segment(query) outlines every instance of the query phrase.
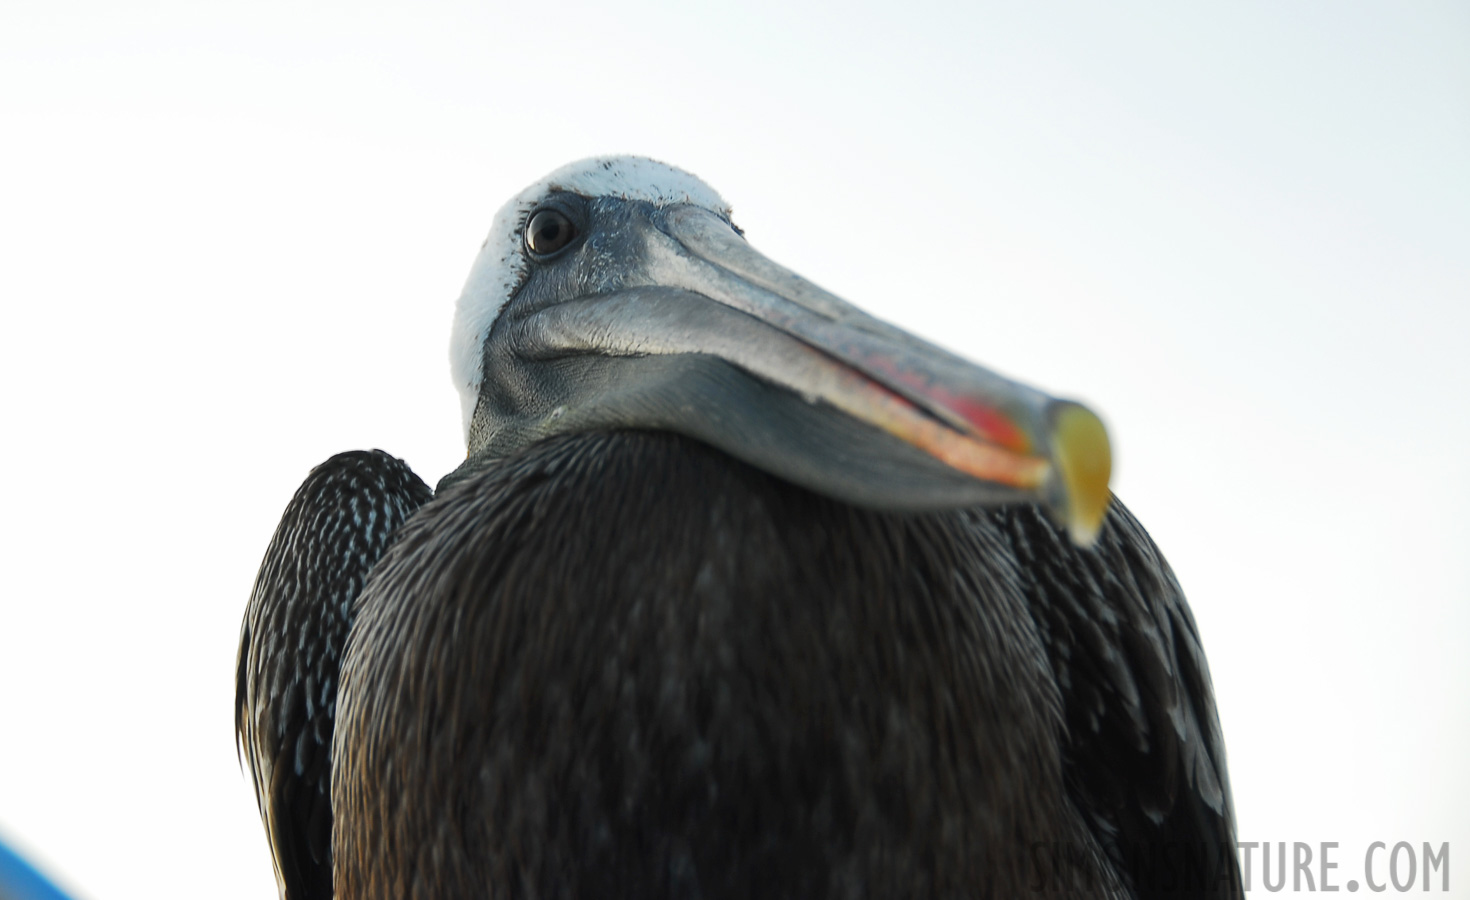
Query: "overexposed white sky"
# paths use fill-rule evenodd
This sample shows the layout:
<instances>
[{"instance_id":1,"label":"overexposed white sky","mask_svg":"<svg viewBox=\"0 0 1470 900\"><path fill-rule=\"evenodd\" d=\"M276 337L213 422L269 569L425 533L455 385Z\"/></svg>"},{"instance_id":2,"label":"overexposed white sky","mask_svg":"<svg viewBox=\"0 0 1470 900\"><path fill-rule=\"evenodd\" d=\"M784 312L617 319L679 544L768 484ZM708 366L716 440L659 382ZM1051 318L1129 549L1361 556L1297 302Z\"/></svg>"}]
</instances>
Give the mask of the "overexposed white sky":
<instances>
[{"instance_id":1,"label":"overexposed white sky","mask_svg":"<svg viewBox=\"0 0 1470 900\"><path fill-rule=\"evenodd\" d=\"M271 897L275 886L250 787L236 763L231 720L237 630L257 565L285 503L310 467L340 449L378 446L404 457L432 484L464 454L446 350L452 305L496 207L527 183L569 160L609 151L648 154L694 171L723 193L755 246L864 308L1017 378L1093 405L1113 431L1118 494L1139 514L1179 573L1204 633L1223 719L1242 840L1339 842L1337 884L1356 877L1371 841L1450 842L1454 873L1470 861L1470 524L1470 352L1470 7L1458 2L1006 3L545 3L11 2L0 13L0 452L9 479L0 530L0 831L86 898Z\"/></svg>"}]
</instances>

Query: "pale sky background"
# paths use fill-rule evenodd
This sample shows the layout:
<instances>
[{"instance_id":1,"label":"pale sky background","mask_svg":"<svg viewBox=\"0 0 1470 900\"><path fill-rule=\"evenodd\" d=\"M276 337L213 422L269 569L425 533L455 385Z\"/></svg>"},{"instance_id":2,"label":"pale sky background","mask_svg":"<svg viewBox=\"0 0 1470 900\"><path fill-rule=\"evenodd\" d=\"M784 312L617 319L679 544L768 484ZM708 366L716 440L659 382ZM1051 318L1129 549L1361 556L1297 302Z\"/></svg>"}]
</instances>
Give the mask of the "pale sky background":
<instances>
[{"instance_id":1,"label":"pale sky background","mask_svg":"<svg viewBox=\"0 0 1470 900\"><path fill-rule=\"evenodd\" d=\"M1452 888L1470 883L1470 474L1470 5L1461 2L999 3L591 3L7 2L0 17L0 451L8 478L0 537L0 831L85 898L268 898L275 889L251 790L236 761L231 722L237 632L256 568L286 501L311 467L338 450L379 446L407 459L431 484L462 458L459 412L446 361L451 308L496 207L522 186L569 160L605 152L641 152L693 170L725 195L754 245L858 305L1019 379L1095 406L1114 434L1117 488L1170 558L1193 604L1213 668L1243 841L1337 841L1335 885L1358 878L1371 841L1451 843Z\"/></svg>"}]
</instances>

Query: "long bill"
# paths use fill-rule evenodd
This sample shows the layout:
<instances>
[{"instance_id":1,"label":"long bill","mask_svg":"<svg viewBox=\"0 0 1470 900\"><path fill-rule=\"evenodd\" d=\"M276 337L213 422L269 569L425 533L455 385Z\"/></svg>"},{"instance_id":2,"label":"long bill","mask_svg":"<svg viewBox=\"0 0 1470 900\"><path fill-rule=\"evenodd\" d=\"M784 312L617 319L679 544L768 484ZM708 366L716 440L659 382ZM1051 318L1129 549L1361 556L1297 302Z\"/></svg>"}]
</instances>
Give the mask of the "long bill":
<instances>
[{"instance_id":1,"label":"long bill","mask_svg":"<svg viewBox=\"0 0 1470 900\"><path fill-rule=\"evenodd\" d=\"M919 451L951 471L1000 489L996 497L1029 497L1046 505L1080 546L1093 542L1109 505L1110 447L1105 427L1096 415L1077 402L1057 399L989 371L869 315L756 252L724 220L697 206L675 206L651 211L638 225L642 233L641 275L630 276L627 288L546 308L536 313L537 348L543 353L596 353L610 356L691 355L718 358L813 405L826 405Z\"/></svg>"}]
</instances>

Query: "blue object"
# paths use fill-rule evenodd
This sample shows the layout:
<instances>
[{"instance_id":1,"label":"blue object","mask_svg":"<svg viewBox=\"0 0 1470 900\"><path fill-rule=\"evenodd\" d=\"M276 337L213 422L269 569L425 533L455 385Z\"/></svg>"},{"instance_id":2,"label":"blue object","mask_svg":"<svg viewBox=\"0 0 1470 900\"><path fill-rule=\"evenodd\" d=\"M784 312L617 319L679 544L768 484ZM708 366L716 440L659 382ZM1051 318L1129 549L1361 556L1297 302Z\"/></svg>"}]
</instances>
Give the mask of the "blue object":
<instances>
[{"instance_id":1,"label":"blue object","mask_svg":"<svg viewBox=\"0 0 1470 900\"><path fill-rule=\"evenodd\" d=\"M0 900L70 900L69 896L56 887L29 863L0 840Z\"/></svg>"}]
</instances>

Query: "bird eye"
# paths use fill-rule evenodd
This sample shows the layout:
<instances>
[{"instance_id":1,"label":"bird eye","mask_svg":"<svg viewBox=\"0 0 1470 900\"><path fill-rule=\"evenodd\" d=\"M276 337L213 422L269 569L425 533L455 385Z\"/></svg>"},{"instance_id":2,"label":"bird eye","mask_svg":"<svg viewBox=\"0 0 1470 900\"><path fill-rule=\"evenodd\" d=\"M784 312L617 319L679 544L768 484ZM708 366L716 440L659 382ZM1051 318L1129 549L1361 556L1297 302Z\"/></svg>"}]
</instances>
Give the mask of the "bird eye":
<instances>
[{"instance_id":1,"label":"bird eye","mask_svg":"<svg viewBox=\"0 0 1470 900\"><path fill-rule=\"evenodd\" d=\"M525 240L526 245L533 254L544 256L555 253L568 245L576 235L576 227L566 215L554 209L544 209L535 213L530 219L526 227Z\"/></svg>"}]
</instances>

